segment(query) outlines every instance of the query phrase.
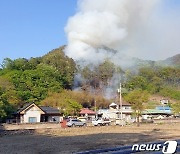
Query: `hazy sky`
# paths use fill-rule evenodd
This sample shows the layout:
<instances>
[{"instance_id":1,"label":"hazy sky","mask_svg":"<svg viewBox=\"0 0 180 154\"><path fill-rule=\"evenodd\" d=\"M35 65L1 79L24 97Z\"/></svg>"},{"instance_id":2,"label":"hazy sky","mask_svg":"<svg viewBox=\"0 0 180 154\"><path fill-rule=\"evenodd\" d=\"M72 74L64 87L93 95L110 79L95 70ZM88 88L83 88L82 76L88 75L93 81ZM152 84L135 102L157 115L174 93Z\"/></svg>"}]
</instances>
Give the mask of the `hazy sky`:
<instances>
[{"instance_id":1,"label":"hazy sky","mask_svg":"<svg viewBox=\"0 0 180 154\"><path fill-rule=\"evenodd\" d=\"M8 57L12 59L22 57L28 58L32 57L41 56L51 50L67 43L67 39L64 32L64 28L67 23L69 17L75 14L77 5L76 6L77 0L52 0L54 1L46 0L0 0L0 64L4 58ZM149 34L145 34L146 37L151 35L151 39L142 43L142 50L147 50L147 46L149 49L149 55L145 54L137 53L137 56L147 59L163 59L176 54L180 52L180 0L163 0L163 4L154 13L151 28L152 30L154 25L155 32L148 31ZM157 51L157 54L152 54L151 50ZM155 31L158 31L160 30L157 37ZM152 42L152 46L148 44ZM153 35L156 37L153 39ZM162 41L157 41L159 39Z\"/></svg>"}]
</instances>

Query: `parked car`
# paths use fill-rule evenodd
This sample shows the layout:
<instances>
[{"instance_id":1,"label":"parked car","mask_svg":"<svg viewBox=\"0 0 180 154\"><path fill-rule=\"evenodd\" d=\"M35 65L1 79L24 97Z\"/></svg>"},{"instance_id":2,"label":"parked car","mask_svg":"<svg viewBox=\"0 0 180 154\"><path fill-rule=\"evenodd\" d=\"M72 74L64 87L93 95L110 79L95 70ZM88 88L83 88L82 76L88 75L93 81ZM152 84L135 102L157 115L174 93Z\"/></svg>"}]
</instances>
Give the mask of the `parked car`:
<instances>
[{"instance_id":1,"label":"parked car","mask_svg":"<svg viewBox=\"0 0 180 154\"><path fill-rule=\"evenodd\" d=\"M66 125L69 127L82 126L86 126L86 122L82 122L81 120L77 119L70 119L68 120Z\"/></svg>"},{"instance_id":2,"label":"parked car","mask_svg":"<svg viewBox=\"0 0 180 154\"><path fill-rule=\"evenodd\" d=\"M108 119L94 119L92 122L93 125L95 126L99 126L110 125L111 121Z\"/></svg>"},{"instance_id":3,"label":"parked car","mask_svg":"<svg viewBox=\"0 0 180 154\"><path fill-rule=\"evenodd\" d=\"M77 119L83 122L86 122L87 120L87 118L85 117L78 117Z\"/></svg>"}]
</instances>

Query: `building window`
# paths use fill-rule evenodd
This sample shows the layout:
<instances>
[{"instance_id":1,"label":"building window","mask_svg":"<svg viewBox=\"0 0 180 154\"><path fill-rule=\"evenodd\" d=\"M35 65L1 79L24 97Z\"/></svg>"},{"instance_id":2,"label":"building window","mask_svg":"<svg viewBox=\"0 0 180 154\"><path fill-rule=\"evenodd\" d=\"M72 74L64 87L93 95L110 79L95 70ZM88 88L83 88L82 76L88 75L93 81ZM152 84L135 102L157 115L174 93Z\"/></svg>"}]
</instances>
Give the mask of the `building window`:
<instances>
[{"instance_id":1,"label":"building window","mask_svg":"<svg viewBox=\"0 0 180 154\"><path fill-rule=\"evenodd\" d=\"M35 117L29 117L29 123L36 123L37 122L37 118Z\"/></svg>"}]
</instances>

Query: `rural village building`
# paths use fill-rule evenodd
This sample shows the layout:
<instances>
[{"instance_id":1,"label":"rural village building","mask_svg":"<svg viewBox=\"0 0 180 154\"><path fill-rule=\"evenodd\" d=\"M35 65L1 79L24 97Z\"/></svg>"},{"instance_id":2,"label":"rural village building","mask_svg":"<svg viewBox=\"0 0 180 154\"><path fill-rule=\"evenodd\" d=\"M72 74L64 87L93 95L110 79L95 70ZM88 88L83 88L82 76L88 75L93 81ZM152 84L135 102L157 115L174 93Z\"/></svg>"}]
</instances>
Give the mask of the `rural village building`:
<instances>
[{"instance_id":1,"label":"rural village building","mask_svg":"<svg viewBox=\"0 0 180 154\"><path fill-rule=\"evenodd\" d=\"M168 106L158 106L154 109L145 109L142 113L142 119L146 119L150 118L155 119L164 119L164 118L172 115L173 114L172 109Z\"/></svg>"},{"instance_id":2,"label":"rural village building","mask_svg":"<svg viewBox=\"0 0 180 154\"><path fill-rule=\"evenodd\" d=\"M15 113L16 121L18 123L29 123L46 122L60 122L60 115L61 115L59 110L55 108L51 107L41 106L39 106L34 103L29 103L27 104L22 108L17 111L17 113Z\"/></svg>"},{"instance_id":3,"label":"rural village building","mask_svg":"<svg viewBox=\"0 0 180 154\"><path fill-rule=\"evenodd\" d=\"M83 108L82 110L81 108L80 114L79 112L80 116L85 117L89 120L91 120L95 118L96 114L97 113L87 108Z\"/></svg>"},{"instance_id":4,"label":"rural village building","mask_svg":"<svg viewBox=\"0 0 180 154\"><path fill-rule=\"evenodd\" d=\"M107 118L113 120L120 118L120 110L119 105L116 104L116 103L112 103L109 105L109 109L102 109L98 110L98 115L102 115L103 118ZM131 116L133 111L130 104L126 102L123 102L122 105L122 118L127 122L132 122L132 116Z\"/></svg>"}]
</instances>

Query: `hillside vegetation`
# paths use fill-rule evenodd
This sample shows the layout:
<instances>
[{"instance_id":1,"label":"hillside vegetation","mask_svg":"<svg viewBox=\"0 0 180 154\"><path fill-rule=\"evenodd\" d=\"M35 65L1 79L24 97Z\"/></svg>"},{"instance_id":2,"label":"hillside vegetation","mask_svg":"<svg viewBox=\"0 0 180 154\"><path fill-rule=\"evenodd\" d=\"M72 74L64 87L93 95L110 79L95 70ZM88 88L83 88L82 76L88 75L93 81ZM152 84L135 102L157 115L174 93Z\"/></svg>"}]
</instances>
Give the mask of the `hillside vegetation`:
<instances>
[{"instance_id":1,"label":"hillside vegetation","mask_svg":"<svg viewBox=\"0 0 180 154\"><path fill-rule=\"evenodd\" d=\"M151 65L142 65L143 61L139 64L138 70L134 71L127 69L123 70L120 66L115 66L108 58L102 63L96 66L88 65L82 68L77 65L74 60L66 56L63 51L64 46L53 50L41 57L29 58L31 59L20 58L13 60L8 58L4 59L0 72L0 121L10 116L16 110L27 102L34 102L42 105L46 105L58 107L67 114L71 114L76 108L77 112L81 107L100 108L108 107L108 104L112 101L116 101L116 97L109 99L106 94L109 87L110 87L116 91L119 82L116 77L121 76L123 89L123 96L126 96L130 92L137 89L148 92L151 95L156 94L168 98L172 98L178 102L180 99L180 78L179 55L166 60L171 62L172 66L167 62L167 65L159 65L159 62L151 62ZM117 83L111 83L117 80ZM72 91L75 87L76 91ZM75 78L76 82L73 82Z\"/></svg>"}]
</instances>

